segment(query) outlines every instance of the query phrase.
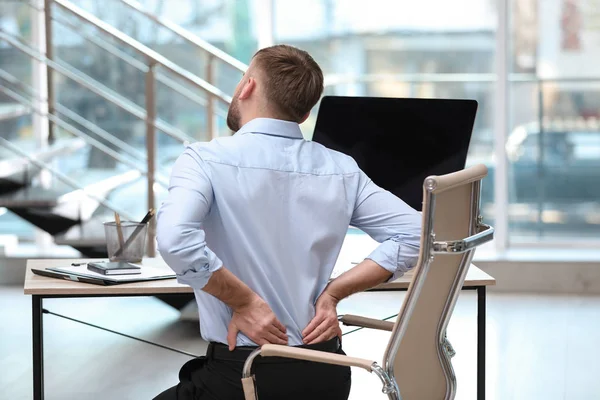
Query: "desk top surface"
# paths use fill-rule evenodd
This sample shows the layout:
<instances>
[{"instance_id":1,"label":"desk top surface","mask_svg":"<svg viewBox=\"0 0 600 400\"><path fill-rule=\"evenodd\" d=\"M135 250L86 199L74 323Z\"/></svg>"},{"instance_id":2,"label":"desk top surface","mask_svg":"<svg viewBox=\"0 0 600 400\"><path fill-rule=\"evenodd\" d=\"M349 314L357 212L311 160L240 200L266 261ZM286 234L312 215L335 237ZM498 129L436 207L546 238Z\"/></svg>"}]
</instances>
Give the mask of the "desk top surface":
<instances>
[{"instance_id":1,"label":"desk top surface","mask_svg":"<svg viewBox=\"0 0 600 400\"><path fill-rule=\"evenodd\" d=\"M179 284L175 279L171 279L105 286L77 282L46 277L33 274L31 268L42 269L53 267L65 267L74 262L81 262L92 261L88 259L55 259L49 260L37 259L35 260L28 260L24 286L24 293L30 295L59 295L64 296L75 295L103 295L108 296L131 295L151 295L177 293L192 293L193 291L190 287ZM475 266L471 265L465 281L464 287L486 286L495 285L495 279ZM408 273L395 281L383 284L376 288L380 289L407 289L412 279L412 274Z\"/></svg>"}]
</instances>

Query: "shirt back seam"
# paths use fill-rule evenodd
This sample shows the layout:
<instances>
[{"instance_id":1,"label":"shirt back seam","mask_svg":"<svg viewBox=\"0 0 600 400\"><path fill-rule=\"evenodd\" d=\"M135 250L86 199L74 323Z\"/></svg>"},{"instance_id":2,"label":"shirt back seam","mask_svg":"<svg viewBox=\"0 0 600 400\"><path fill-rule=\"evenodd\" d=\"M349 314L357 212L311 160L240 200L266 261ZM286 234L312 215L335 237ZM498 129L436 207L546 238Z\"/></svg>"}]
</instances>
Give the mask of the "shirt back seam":
<instances>
[{"instance_id":1,"label":"shirt back seam","mask_svg":"<svg viewBox=\"0 0 600 400\"><path fill-rule=\"evenodd\" d=\"M265 170L273 172L282 172L295 173L304 175L323 176L336 176L345 175L349 176L359 174L360 171L344 173L345 172L339 173L325 173L321 174L319 173L299 171L282 169L277 169L265 167L247 166L242 166L220 161L212 160L208 159L204 159L205 162L228 166L231 167L246 169L254 169Z\"/></svg>"}]
</instances>

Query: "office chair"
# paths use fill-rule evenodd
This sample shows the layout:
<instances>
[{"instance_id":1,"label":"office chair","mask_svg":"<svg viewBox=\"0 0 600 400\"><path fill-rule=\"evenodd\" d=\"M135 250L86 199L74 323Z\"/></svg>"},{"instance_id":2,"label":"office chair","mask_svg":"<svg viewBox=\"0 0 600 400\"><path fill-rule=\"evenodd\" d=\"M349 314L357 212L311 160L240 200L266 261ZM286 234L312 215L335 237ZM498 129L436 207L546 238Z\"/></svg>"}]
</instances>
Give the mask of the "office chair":
<instances>
[{"instance_id":1,"label":"office chair","mask_svg":"<svg viewBox=\"0 0 600 400\"><path fill-rule=\"evenodd\" d=\"M256 349L248 358L244 365L242 382L246 400L257 400L254 377L251 372L252 364L256 357L284 357L338 365L359 367L376 374L383 382L383 391L390 399L417 400L453 399L456 393L456 379L450 360L453 350L445 338L445 332L476 247L493 239L493 228L483 223L479 211L480 183L487 174L487 168L481 164L467 169L441 176L430 176L423 183L423 196L421 245L419 259L414 270L414 276L395 322L382 321L353 315L345 315L340 319L343 324L392 331L381 367L376 361L305 349L269 344Z\"/></svg>"}]
</instances>

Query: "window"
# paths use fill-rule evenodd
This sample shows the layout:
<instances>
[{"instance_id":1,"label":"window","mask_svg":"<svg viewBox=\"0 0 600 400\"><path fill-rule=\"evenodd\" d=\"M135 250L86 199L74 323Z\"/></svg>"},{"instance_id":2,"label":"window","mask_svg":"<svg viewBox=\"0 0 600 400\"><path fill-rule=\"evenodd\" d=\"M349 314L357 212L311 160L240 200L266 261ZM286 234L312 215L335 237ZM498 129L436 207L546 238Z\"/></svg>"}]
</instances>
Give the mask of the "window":
<instances>
[{"instance_id":1,"label":"window","mask_svg":"<svg viewBox=\"0 0 600 400\"><path fill-rule=\"evenodd\" d=\"M560 241L571 239L597 239L600 231L600 126L597 122L600 117L600 76L596 67L600 59L598 43L600 39L600 1L594 0L571 1L567 0L511 0L511 46L513 50L511 61L512 68L510 105L511 109L510 131L506 146L509 165L509 203L508 211L510 240L515 243L545 240Z\"/></svg>"}]
</instances>

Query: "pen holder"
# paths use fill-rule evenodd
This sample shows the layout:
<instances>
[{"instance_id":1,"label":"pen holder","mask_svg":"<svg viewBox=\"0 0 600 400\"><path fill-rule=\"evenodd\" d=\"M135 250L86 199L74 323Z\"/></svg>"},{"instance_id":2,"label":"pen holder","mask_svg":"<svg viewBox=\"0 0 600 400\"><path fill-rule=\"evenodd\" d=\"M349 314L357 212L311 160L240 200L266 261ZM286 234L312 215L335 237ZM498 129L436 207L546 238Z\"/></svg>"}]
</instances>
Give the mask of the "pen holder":
<instances>
[{"instance_id":1,"label":"pen holder","mask_svg":"<svg viewBox=\"0 0 600 400\"><path fill-rule=\"evenodd\" d=\"M108 257L111 262L115 261L134 262L141 262L144 255L146 242L147 228L147 223L142 224L137 222L123 221L119 226L116 222L112 221L104 223L105 234L107 246Z\"/></svg>"}]
</instances>

